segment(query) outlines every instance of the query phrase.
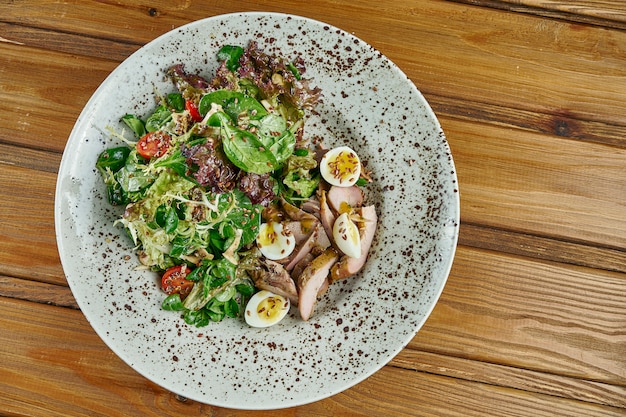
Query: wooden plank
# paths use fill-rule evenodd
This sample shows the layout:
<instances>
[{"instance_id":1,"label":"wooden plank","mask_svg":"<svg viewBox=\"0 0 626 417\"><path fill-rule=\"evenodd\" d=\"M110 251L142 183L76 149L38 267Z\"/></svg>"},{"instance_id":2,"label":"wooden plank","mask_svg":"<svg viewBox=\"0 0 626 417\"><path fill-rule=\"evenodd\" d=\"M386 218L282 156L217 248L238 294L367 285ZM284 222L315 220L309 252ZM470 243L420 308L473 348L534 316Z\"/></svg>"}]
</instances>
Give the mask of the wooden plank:
<instances>
[{"instance_id":1,"label":"wooden plank","mask_svg":"<svg viewBox=\"0 0 626 417\"><path fill-rule=\"evenodd\" d=\"M392 360L391 365L408 369L493 385L506 385L516 389L549 395L553 395L576 400L618 407L626 408L626 387L621 387L538 372L441 355L433 353L416 351L411 349L405 349L397 357ZM69 289L65 287L12 278L0 277L0 296L28 300L78 309Z\"/></svg>"},{"instance_id":2,"label":"wooden plank","mask_svg":"<svg viewBox=\"0 0 626 417\"><path fill-rule=\"evenodd\" d=\"M0 143L0 164L12 166L16 166L31 169L57 174L62 155L61 153L45 151Z\"/></svg>"},{"instance_id":3,"label":"wooden plank","mask_svg":"<svg viewBox=\"0 0 626 417\"><path fill-rule=\"evenodd\" d=\"M198 404L182 404L175 400L171 394L148 381L122 362L95 334L80 311L29 302L0 298L0 310L4 316L0 321L0 348L6 360L0 365L0 409L9 415L34 416L106 415L111 417L149 415L174 416L192 408L201 416L202 407Z\"/></svg>"},{"instance_id":4,"label":"wooden plank","mask_svg":"<svg viewBox=\"0 0 626 417\"><path fill-rule=\"evenodd\" d=\"M616 407L626 408L626 387L621 387L538 372L441 355L434 353L406 349L390 362L392 366L454 378L494 385L504 385L517 389L547 395L553 395L566 398ZM5 277L0 277L0 296L37 302L79 309L70 291L67 287Z\"/></svg>"},{"instance_id":5,"label":"wooden plank","mask_svg":"<svg viewBox=\"0 0 626 417\"><path fill-rule=\"evenodd\" d=\"M573 0L568 1L556 0L450 0L476 5L523 13L533 14L541 16L556 18L576 22L598 25L599 26L626 29L626 11L621 0Z\"/></svg>"},{"instance_id":6,"label":"wooden plank","mask_svg":"<svg viewBox=\"0 0 626 417\"><path fill-rule=\"evenodd\" d=\"M543 136L530 132L442 118L441 122L449 141L457 169L461 196L461 220L465 222L562 240L612 248L622 251L626 249L626 203L623 198L626 193L626 149L581 142L564 138Z\"/></svg>"},{"instance_id":7,"label":"wooden plank","mask_svg":"<svg viewBox=\"0 0 626 417\"><path fill-rule=\"evenodd\" d=\"M391 365L406 369L493 385L505 385L516 389L616 407L626 408L626 386L617 386L528 370L452 357L429 352L423 352L410 349L405 349L391 361ZM0 296L78 309L77 305L68 287L42 283L16 278L0 277Z\"/></svg>"},{"instance_id":8,"label":"wooden plank","mask_svg":"<svg viewBox=\"0 0 626 417\"><path fill-rule=\"evenodd\" d=\"M568 400L561 400L533 394L519 395L513 390L501 388L459 380L442 379L394 371L390 376L386 372L376 376L381 382L366 391L358 390L360 395L356 398L352 391L347 393L351 411L366 410L377 403L381 396L398 399L396 403L390 405L388 415L401 416L455 416L464 417L473 415L480 416L530 415L535 416L623 416L624 409L592 405ZM393 380L401 380L404 384L398 389L389 383ZM361 415L372 415L366 411Z\"/></svg>"},{"instance_id":9,"label":"wooden plank","mask_svg":"<svg viewBox=\"0 0 626 417\"><path fill-rule=\"evenodd\" d=\"M332 397L332 401L325 401L311 405L314 416L397 416L401 417L418 416L436 417L449 416L459 417L476 416L537 416L541 417L572 416L624 416L624 409L597 405L525 392L503 387L409 371L387 367L364 382L345 392ZM223 410L214 416L221 417L234 415ZM270 413L261 414L251 413L242 416L272 416Z\"/></svg>"},{"instance_id":10,"label":"wooden plank","mask_svg":"<svg viewBox=\"0 0 626 417\"><path fill-rule=\"evenodd\" d=\"M567 112L546 110L542 112L511 107L506 107L483 102L470 102L466 100L453 97L446 97L431 93L425 93L426 98L434 111L439 117L451 117L468 121L483 121L488 124L495 124L503 127L520 129L552 135L582 140L586 142L593 142L622 148L626 148L626 126L616 124L576 118Z\"/></svg>"},{"instance_id":11,"label":"wooden plank","mask_svg":"<svg viewBox=\"0 0 626 417\"><path fill-rule=\"evenodd\" d=\"M0 43L0 54L3 58L0 62L0 101L6 104L0 123L0 142L24 147L61 153L73 126L83 107L99 85L116 66L117 62L48 51L12 44Z\"/></svg>"},{"instance_id":12,"label":"wooden plank","mask_svg":"<svg viewBox=\"0 0 626 417\"><path fill-rule=\"evenodd\" d=\"M570 377L602 381L602 376L588 374L587 368L594 369L604 367L604 372L617 372L618 378L609 377L609 382L626 387L626 376L622 353L626 342L617 329L626 316L625 296L612 296L626 281L626 274L607 274L544 264L461 247L450 279L439 305L423 330L418 335L410 347L437 349L438 345L459 346L460 351L444 352L445 354L466 357L468 347L471 352L490 352L487 356L472 358L495 363L503 363L513 357L537 356L532 360L546 363L518 363L519 368L536 369L552 374L569 374L574 366L583 374L576 373ZM40 284L19 282L15 279L0 279L0 295L33 300L39 302L76 307L66 287L47 288ZM568 332L574 346L568 346L567 336L557 343L557 348L567 352L551 351L555 340L541 340L542 333L550 337L548 328L544 332L543 327L555 328L560 332ZM516 338L520 345L510 349L507 344L511 342L509 335L517 330L510 325L516 321L524 333L536 339L534 347L527 347L524 334ZM423 333L429 331L432 321L436 332L441 332L454 339L443 344L440 337L426 336L427 341L433 339L437 345L422 345ZM606 365L567 363L571 359L576 360L578 356L615 363ZM477 341L476 335L464 334L473 329L484 327L481 323L488 323L489 336ZM597 395L607 389L589 385L579 395ZM475 299L485 300L485 305L464 307L459 299ZM581 298L581 308L575 309L558 303ZM554 282L533 283L534 276L546 276L546 269ZM444 305L455 314L446 313L443 325L438 314ZM568 393L563 396L572 396L572 381L562 386ZM555 307L559 317L550 318L551 308ZM517 377L522 382L533 378L522 374ZM611 405L621 405L614 395L610 401ZM609 306L602 307L607 302L605 296L611 298ZM515 311L506 311L513 305L518 306ZM550 389L557 390L558 379ZM498 345L502 351L496 352L493 346ZM496 315L493 311L503 311L504 315ZM576 323L582 321L577 328L568 322ZM486 375L497 374L492 368ZM472 342L486 345L472 347ZM486 296L495 291L498 301L495 296ZM462 326L461 330L450 327ZM529 289L537 291L529 294ZM468 282L459 282L459 278Z\"/></svg>"},{"instance_id":13,"label":"wooden plank","mask_svg":"<svg viewBox=\"0 0 626 417\"><path fill-rule=\"evenodd\" d=\"M626 98L626 46L626 32L594 28L576 29L562 22L545 20L513 14L484 14L474 10L456 11L452 8L448 22L437 22L442 26L442 30L417 26L415 37L399 44L395 41L411 30L402 22L391 19L380 23L376 46L400 66L427 97L431 95L453 98L456 103L464 102L474 114L481 114L481 103L487 103L484 113L487 117L499 108L506 109L500 119L508 120L507 115L519 110L524 115L528 112L536 115L525 122L533 125L533 130L550 132L560 136L593 136L595 132L584 130L598 124L607 124L625 128L624 119L613 112L622 107ZM462 116L466 113L462 108L450 107ZM439 50L439 45L447 45L451 53ZM422 19L429 19L431 15L425 14ZM421 51L418 57L413 51ZM432 13L442 16L446 13Z\"/></svg>"},{"instance_id":14,"label":"wooden plank","mask_svg":"<svg viewBox=\"0 0 626 417\"><path fill-rule=\"evenodd\" d=\"M496 364L626 387L626 334L623 330L626 323L626 294L623 290L626 279L625 274L532 260L469 248L462 246L458 249L450 277L439 301L425 325L409 345L413 349Z\"/></svg>"},{"instance_id":15,"label":"wooden plank","mask_svg":"<svg viewBox=\"0 0 626 417\"><path fill-rule=\"evenodd\" d=\"M0 297L12 298L70 308L79 309L78 305L69 287L67 286L52 284L19 278L0 276Z\"/></svg>"},{"instance_id":16,"label":"wooden plank","mask_svg":"<svg viewBox=\"0 0 626 417\"><path fill-rule=\"evenodd\" d=\"M233 415L233 411L200 404L192 401L180 402L171 394L143 378L118 359L93 332L80 312L71 309L0 298L0 353L5 359L0 366L0 408L9 415L28 416L52 416L105 415L112 417L133 415L158 416L201 415L224 416ZM471 415L492 416L515 415L552 416L623 416L624 409L561 398L490 384L414 371L387 366L365 381L346 391L328 399L307 406L263 412L237 412L238 416L348 416L388 415L401 416L464 416ZM452 362L453 366L467 364L467 362ZM72 395L79 390L81 396Z\"/></svg>"},{"instance_id":17,"label":"wooden plank","mask_svg":"<svg viewBox=\"0 0 626 417\"><path fill-rule=\"evenodd\" d=\"M65 2L26 0L16 4L5 2L0 3L0 14L2 21L23 26L56 31L68 34L86 34L94 38L106 39L132 45L143 44L165 32L186 23L192 19L207 16L206 14L194 14L204 11L213 10L213 14L225 9L228 5L218 5L204 2L187 0L172 1L166 0L155 0L148 4L139 0L131 0L123 2L102 2L95 0L75 2Z\"/></svg>"},{"instance_id":18,"label":"wooden plank","mask_svg":"<svg viewBox=\"0 0 626 417\"><path fill-rule=\"evenodd\" d=\"M497 386L505 385L512 388L526 391L626 409L626 387L569 377L502 365L472 360L410 349L404 349L389 363L392 365L421 372L426 372L438 375Z\"/></svg>"},{"instance_id":19,"label":"wooden plank","mask_svg":"<svg viewBox=\"0 0 626 417\"><path fill-rule=\"evenodd\" d=\"M43 49L53 51L117 61L122 61L142 46L136 43L120 42L112 40L91 37L49 29L44 29L0 22L0 42Z\"/></svg>"},{"instance_id":20,"label":"wooden plank","mask_svg":"<svg viewBox=\"0 0 626 417\"><path fill-rule=\"evenodd\" d=\"M460 228L459 239L459 244L472 247L532 258L583 266L593 268L626 273L626 251L603 247L594 247L583 243L559 241L555 239L481 226L476 224L462 223Z\"/></svg>"},{"instance_id":21,"label":"wooden plank","mask_svg":"<svg viewBox=\"0 0 626 417\"><path fill-rule=\"evenodd\" d=\"M0 165L0 199L12 203L0 205L0 218L2 222L0 229L0 274L48 282L60 285L67 285L61 266L57 250L54 225L54 193L57 176L48 172L31 170L17 166Z\"/></svg>"}]
</instances>

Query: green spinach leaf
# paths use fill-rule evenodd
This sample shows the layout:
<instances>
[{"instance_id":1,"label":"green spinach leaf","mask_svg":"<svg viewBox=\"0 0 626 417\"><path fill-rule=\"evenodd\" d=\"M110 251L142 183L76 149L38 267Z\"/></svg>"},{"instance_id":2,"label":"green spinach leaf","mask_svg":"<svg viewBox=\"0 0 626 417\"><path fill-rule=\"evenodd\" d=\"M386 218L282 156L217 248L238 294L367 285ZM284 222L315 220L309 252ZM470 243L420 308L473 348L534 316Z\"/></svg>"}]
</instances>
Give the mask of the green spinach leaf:
<instances>
[{"instance_id":1,"label":"green spinach leaf","mask_svg":"<svg viewBox=\"0 0 626 417\"><path fill-rule=\"evenodd\" d=\"M172 294L164 299L161 306L163 310L172 311L180 311L185 310L179 294Z\"/></svg>"},{"instance_id":2,"label":"green spinach leaf","mask_svg":"<svg viewBox=\"0 0 626 417\"><path fill-rule=\"evenodd\" d=\"M123 190L127 193L131 193L140 191L152 184L155 178L141 169L138 163L133 161L127 161L126 165L118 171L115 175Z\"/></svg>"},{"instance_id":3,"label":"green spinach leaf","mask_svg":"<svg viewBox=\"0 0 626 417\"><path fill-rule=\"evenodd\" d=\"M154 168L168 168L172 170L181 176L191 179L190 177L186 177L187 169L186 158L182 154L181 150L179 149L174 150L170 155L163 159L158 159L152 164Z\"/></svg>"},{"instance_id":4,"label":"green spinach leaf","mask_svg":"<svg viewBox=\"0 0 626 417\"><path fill-rule=\"evenodd\" d=\"M114 173L120 170L126 163L126 161L130 153L130 148L126 146L111 148L104 151L100 154L96 163L96 167L102 172L103 170L110 169Z\"/></svg>"},{"instance_id":5,"label":"green spinach leaf","mask_svg":"<svg viewBox=\"0 0 626 417\"><path fill-rule=\"evenodd\" d=\"M187 310L183 316L184 321L188 324L197 327L203 327L208 325L210 321L214 321L205 309L200 309L198 310Z\"/></svg>"},{"instance_id":6,"label":"green spinach leaf","mask_svg":"<svg viewBox=\"0 0 626 417\"><path fill-rule=\"evenodd\" d=\"M145 123L140 119L136 116L132 114L125 114L121 119L135 134L139 138L145 135L146 133Z\"/></svg>"},{"instance_id":7,"label":"green spinach leaf","mask_svg":"<svg viewBox=\"0 0 626 417\"><path fill-rule=\"evenodd\" d=\"M219 62L225 61L226 66L230 71L235 72L239 67L239 60L244 52L244 48L240 46L225 45L218 51L217 58Z\"/></svg>"},{"instance_id":8,"label":"green spinach leaf","mask_svg":"<svg viewBox=\"0 0 626 417\"><path fill-rule=\"evenodd\" d=\"M183 94L177 93L170 93L167 97L167 102L169 106L173 109L178 112L182 112L185 108L185 100L182 95Z\"/></svg>"},{"instance_id":9,"label":"green spinach leaf","mask_svg":"<svg viewBox=\"0 0 626 417\"><path fill-rule=\"evenodd\" d=\"M172 116L170 111L166 106L162 104L156 108L155 112L147 119L145 124L145 128L147 132L152 132L157 130L170 120Z\"/></svg>"},{"instance_id":10,"label":"green spinach leaf","mask_svg":"<svg viewBox=\"0 0 626 417\"><path fill-rule=\"evenodd\" d=\"M247 131L230 126L222 122L221 131L222 143L225 154L234 165L247 172L262 174L273 171L278 168L279 164L271 150L266 148L256 135Z\"/></svg>"},{"instance_id":11,"label":"green spinach leaf","mask_svg":"<svg viewBox=\"0 0 626 417\"><path fill-rule=\"evenodd\" d=\"M203 96L199 104L199 111L202 116L205 116L211 108L211 104L216 104L221 106L223 110L228 116L233 124L238 125L238 120L242 117L252 119L259 119L268 114L267 110L259 101L254 98L232 90L218 90Z\"/></svg>"}]
</instances>

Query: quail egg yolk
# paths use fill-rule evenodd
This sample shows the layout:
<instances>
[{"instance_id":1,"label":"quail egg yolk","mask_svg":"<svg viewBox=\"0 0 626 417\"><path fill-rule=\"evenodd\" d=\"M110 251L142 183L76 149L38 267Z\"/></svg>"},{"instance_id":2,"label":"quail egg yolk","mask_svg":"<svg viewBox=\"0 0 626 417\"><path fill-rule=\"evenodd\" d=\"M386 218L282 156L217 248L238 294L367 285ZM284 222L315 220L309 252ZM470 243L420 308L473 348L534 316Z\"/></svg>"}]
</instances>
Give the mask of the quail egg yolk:
<instances>
[{"instance_id":1,"label":"quail egg yolk","mask_svg":"<svg viewBox=\"0 0 626 417\"><path fill-rule=\"evenodd\" d=\"M265 290L261 290L252 296L246 306L245 313L245 320L250 326L259 328L268 327L281 321L286 315L290 307L289 299Z\"/></svg>"},{"instance_id":2,"label":"quail egg yolk","mask_svg":"<svg viewBox=\"0 0 626 417\"><path fill-rule=\"evenodd\" d=\"M346 255L355 258L359 258L361 254L361 243L359 231L357 226L350 218L348 213L342 213L335 221L333 225L333 238L338 248Z\"/></svg>"},{"instance_id":3,"label":"quail egg yolk","mask_svg":"<svg viewBox=\"0 0 626 417\"><path fill-rule=\"evenodd\" d=\"M330 150L324 154L320 163L320 171L323 178L331 185L343 187L349 187L355 184L360 177L361 169L361 164L358 156L354 150L346 146L342 146Z\"/></svg>"},{"instance_id":4,"label":"quail egg yolk","mask_svg":"<svg viewBox=\"0 0 626 417\"><path fill-rule=\"evenodd\" d=\"M290 255L293 251L295 247L295 238L288 229L284 228L282 224L278 222L261 223L257 239L256 237L257 246L261 252L267 259L274 260L282 259Z\"/></svg>"}]
</instances>

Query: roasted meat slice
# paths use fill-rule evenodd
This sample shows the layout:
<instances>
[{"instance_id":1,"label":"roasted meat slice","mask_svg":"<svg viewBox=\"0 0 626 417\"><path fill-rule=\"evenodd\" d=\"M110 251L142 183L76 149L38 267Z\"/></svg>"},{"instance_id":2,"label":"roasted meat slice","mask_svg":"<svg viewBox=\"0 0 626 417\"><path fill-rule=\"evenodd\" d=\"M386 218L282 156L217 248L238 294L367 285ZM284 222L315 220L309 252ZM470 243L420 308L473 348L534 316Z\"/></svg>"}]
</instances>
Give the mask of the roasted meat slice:
<instances>
[{"instance_id":1,"label":"roasted meat slice","mask_svg":"<svg viewBox=\"0 0 626 417\"><path fill-rule=\"evenodd\" d=\"M298 304L298 292L295 283L288 272L284 268L281 264L267 259L260 259L256 268L249 269L248 272L257 288L266 290L278 295L288 298L294 304Z\"/></svg>"},{"instance_id":2,"label":"roasted meat slice","mask_svg":"<svg viewBox=\"0 0 626 417\"><path fill-rule=\"evenodd\" d=\"M312 232L311 230L306 230L302 227L302 223L298 221L289 221L284 224L284 227L291 232L292 235L294 236L296 245L298 245L305 241L309 237Z\"/></svg>"},{"instance_id":3,"label":"roasted meat slice","mask_svg":"<svg viewBox=\"0 0 626 417\"><path fill-rule=\"evenodd\" d=\"M304 234L305 233L312 231L317 223L318 223L318 219L314 215L303 210L283 200L281 204L283 210L287 215L290 218L301 223Z\"/></svg>"},{"instance_id":4,"label":"roasted meat slice","mask_svg":"<svg viewBox=\"0 0 626 417\"><path fill-rule=\"evenodd\" d=\"M297 245L291 256L288 258L287 262L283 262L287 271L291 271L308 253L312 253L315 256L322 252L331 245L330 241L324 229L319 222L317 222L312 233L308 237L308 238L299 245Z\"/></svg>"},{"instance_id":5,"label":"roasted meat slice","mask_svg":"<svg viewBox=\"0 0 626 417\"><path fill-rule=\"evenodd\" d=\"M322 190L320 194L320 220L323 227L328 237L331 239L331 243L335 244L332 241L333 231L333 227L336 217L330 208L327 201L327 191Z\"/></svg>"},{"instance_id":6,"label":"roasted meat slice","mask_svg":"<svg viewBox=\"0 0 626 417\"><path fill-rule=\"evenodd\" d=\"M363 191L358 186L344 187L332 186L327 193L327 201L330 207L337 213L341 213L349 211L352 208L358 208L362 206L364 199Z\"/></svg>"},{"instance_id":7,"label":"roasted meat slice","mask_svg":"<svg viewBox=\"0 0 626 417\"><path fill-rule=\"evenodd\" d=\"M303 271L315 258L316 257L310 252L304 256L294 267L291 271L290 275L291 275L292 279L296 282Z\"/></svg>"},{"instance_id":8,"label":"roasted meat slice","mask_svg":"<svg viewBox=\"0 0 626 417\"><path fill-rule=\"evenodd\" d=\"M331 267L336 263L339 258L338 253L332 248L327 248L324 252L313 260L302 272L298 278L298 306L302 319L306 321L311 317L317 302L318 295L328 286L328 278Z\"/></svg>"}]
</instances>

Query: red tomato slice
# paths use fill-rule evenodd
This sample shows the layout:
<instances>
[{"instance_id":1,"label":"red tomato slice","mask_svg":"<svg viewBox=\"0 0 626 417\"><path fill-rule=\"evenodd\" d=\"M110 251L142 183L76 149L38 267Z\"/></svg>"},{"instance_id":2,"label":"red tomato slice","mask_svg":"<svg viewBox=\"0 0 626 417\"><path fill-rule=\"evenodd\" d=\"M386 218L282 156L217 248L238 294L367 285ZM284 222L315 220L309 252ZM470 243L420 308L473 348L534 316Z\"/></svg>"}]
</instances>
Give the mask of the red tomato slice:
<instances>
[{"instance_id":1,"label":"red tomato slice","mask_svg":"<svg viewBox=\"0 0 626 417\"><path fill-rule=\"evenodd\" d=\"M156 131L148 133L140 138L136 145L137 152L143 157L147 159L164 155L170 147L171 140L171 136L164 132Z\"/></svg>"},{"instance_id":2,"label":"red tomato slice","mask_svg":"<svg viewBox=\"0 0 626 417\"><path fill-rule=\"evenodd\" d=\"M186 100L185 105L186 110L188 111L192 118L195 122L199 122L203 120L203 118L199 112L197 105L192 101L188 100Z\"/></svg>"},{"instance_id":3,"label":"red tomato slice","mask_svg":"<svg viewBox=\"0 0 626 417\"><path fill-rule=\"evenodd\" d=\"M192 289L194 285L193 281L186 279L187 274L192 271L185 265L180 265L169 268L163 275L161 282L162 288L165 293L169 295L176 294L180 294L182 300L184 299Z\"/></svg>"}]
</instances>

